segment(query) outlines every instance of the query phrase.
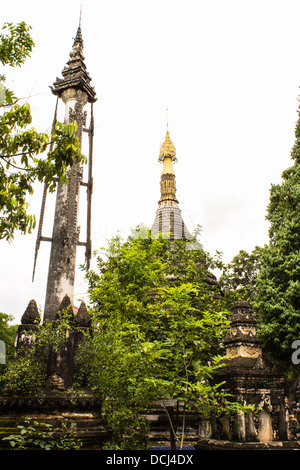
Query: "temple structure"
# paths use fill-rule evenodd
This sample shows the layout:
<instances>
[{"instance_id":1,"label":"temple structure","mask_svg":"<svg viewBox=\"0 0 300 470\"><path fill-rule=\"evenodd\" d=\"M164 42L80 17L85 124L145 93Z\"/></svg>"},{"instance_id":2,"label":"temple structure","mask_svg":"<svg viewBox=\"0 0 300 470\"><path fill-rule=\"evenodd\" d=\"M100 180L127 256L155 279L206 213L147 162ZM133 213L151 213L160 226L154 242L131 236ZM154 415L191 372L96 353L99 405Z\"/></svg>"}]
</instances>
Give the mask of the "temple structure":
<instances>
[{"instance_id":1,"label":"temple structure","mask_svg":"<svg viewBox=\"0 0 300 470\"><path fill-rule=\"evenodd\" d=\"M54 94L65 103L65 114L64 123L68 124L75 121L77 125L77 134L81 147L83 131L89 133L89 166L88 183L83 183L82 178L83 171L79 164L74 163L68 172L69 184L58 182L52 238L42 237L42 224L44 212L46 195L46 187L44 192L36 250L36 257L41 240L51 241L51 248L44 315L44 319L53 321L63 298L67 295L73 304L77 246L82 245L86 247L86 263L88 268L91 256L91 206L92 184L92 147L94 127L92 104L96 101L96 93L90 83L91 79L87 71L83 54L83 42L80 23L77 32L70 55L69 61L62 71L63 78L57 78L51 89ZM78 214L80 185L87 186L87 233L85 242L79 241ZM87 103L91 103L91 116L89 129L85 128L87 112L83 110ZM56 115L52 124L55 125Z\"/></svg>"},{"instance_id":2,"label":"temple structure","mask_svg":"<svg viewBox=\"0 0 300 470\"><path fill-rule=\"evenodd\" d=\"M42 229L47 191L45 186L36 246L35 265L40 242L45 241L51 242L51 248L44 316L52 328L58 326L63 314L67 316L68 324L63 332L59 345L55 348L48 344L35 353L41 355L45 369L45 383L38 392L11 396L9 387L0 398L0 436L15 435L24 419L42 423L46 420L52 427L48 438L69 438L71 432L82 444L85 450L103 449L111 433L106 418L102 415L100 398L84 383L76 383L76 359L82 345L93 332L92 321L83 301L75 315L73 304L77 245L85 246L87 269L91 258L91 211L93 138L94 129L93 104L97 98L84 62L82 33L79 25L68 62L62 72L63 78L57 78L51 89L54 95L65 104L65 124L77 122L77 134L81 146L84 131L89 137L88 182L82 182L82 168L75 162L68 171L69 185L58 182L52 238L43 237ZM221 341L226 351L226 358L216 377L216 381L227 396L243 405L252 405L253 411L239 409L233 416L222 416L206 413L202 415L195 409L186 410L185 403L171 399L157 400L144 412L149 424L148 444L162 446L174 439L176 429L184 431L186 440L197 449L300 449L300 377L293 394L288 394L287 384L283 375L264 355L261 342L256 333L256 316L248 302L240 301L233 304L228 335ZM159 161L163 163L160 185L161 196L151 232L153 237L160 236L174 240L194 240L183 220L176 195L176 184L173 163L177 162L176 151L167 127L165 139L160 148ZM18 327L15 344L17 356L26 358L30 344L34 341L41 320L36 301L31 299ZM85 186L87 190L87 225L86 242L79 241L78 214L80 186ZM88 102L91 106L90 127L86 127L86 113L84 109ZM9 441L0 439L0 450L9 448ZM204 280L213 287L219 284L212 276ZM3 342L0 341L0 364L3 359ZM222 294L214 290L216 299ZM57 122L55 113L53 128Z\"/></svg>"},{"instance_id":3,"label":"temple structure","mask_svg":"<svg viewBox=\"0 0 300 470\"><path fill-rule=\"evenodd\" d=\"M152 236L157 236L161 233L164 236L173 240L180 239L185 240L189 240L193 238L186 226L182 218L181 212L178 201L176 197L176 186L175 175L173 167L173 162L177 162L176 151L174 144L170 139L169 129L167 129L165 140L161 146L158 160L163 163L163 167L162 171L160 184L161 196L159 201L155 219L151 230Z\"/></svg>"},{"instance_id":4,"label":"temple structure","mask_svg":"<svg viewBox=\"0 0 300 470\"><path fill-rule=\"evenodd\" d=\"M251 306L247 301L236 301L231 305L232 314L229 334L225 338L223 343L226 349L226 366L218 371L218 379L224 380L224 391L241 403L254 406L254 413L238 412L235 420L230 423L228 419L223 419L222 430L214 431L215 437L222 438L230 441L247 442L266 442L278 440L287 442L291 437L288 412L289 405L286 395L286 382L284 376L271 361L266 358L261 347L261 342L256 333L256 318Z\"/></svg>"}]
</instances>

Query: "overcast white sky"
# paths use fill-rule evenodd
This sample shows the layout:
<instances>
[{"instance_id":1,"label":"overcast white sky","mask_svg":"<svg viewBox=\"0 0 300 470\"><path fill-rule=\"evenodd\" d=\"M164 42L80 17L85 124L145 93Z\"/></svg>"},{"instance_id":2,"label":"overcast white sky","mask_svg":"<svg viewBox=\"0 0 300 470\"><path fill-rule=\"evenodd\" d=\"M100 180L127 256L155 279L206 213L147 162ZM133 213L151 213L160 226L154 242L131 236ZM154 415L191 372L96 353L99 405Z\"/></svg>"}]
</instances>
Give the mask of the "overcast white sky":
<instances>
[{"instance_id":1,"label":"overcast white sky","mask_svg":"<svg viewBox=\"0 0 300 470\"><path fill-rule=\"evenodd\" d=\"M208 252L222 251L224 261L229 262L240 249L250 250L268 241L268 226L265 218L271 184L281 182L281 172L291 164L290 153L294 140L300 80L300 2L292 0L96 0L53 0L49 2L15 0L1 4L2 23L24 21L31 26L36 47L24 66L19 69L6 69L7 84L18 96L29 99L36 129L40 131L50 130L56 101L49 88L61 72L68 59L78 25L81 3L85 61L98 97L95 105L94 182L92 221L93 250L99 249L119 230L124 237L138 224L152 225L157 207L161 167L158 162L159 147L166 133L166 108L169 108L169 131L177 151L178 162L175 166L177 193L185 222L191 232L198 223L204 227L202 241ZM17 235L12 243L0 242L1 277L0 288L0 311L11 314L18 323L30 299L34 298L43 310L50 248L47 242L41 243L34 284L31 280L37 231L30 235ZM39 184L34 195L30 200L31 208L39 220L42 188ZM48 203L43 235L52 235L52 197ZM75 290L77 299L86 296L86 286L79 271ZM86 194L82 188L80 223L84 240ZM84 248L78 247L78 263L84 262ZM63 120L63 106L58 117Z\"/></svg>"}]
</instances>

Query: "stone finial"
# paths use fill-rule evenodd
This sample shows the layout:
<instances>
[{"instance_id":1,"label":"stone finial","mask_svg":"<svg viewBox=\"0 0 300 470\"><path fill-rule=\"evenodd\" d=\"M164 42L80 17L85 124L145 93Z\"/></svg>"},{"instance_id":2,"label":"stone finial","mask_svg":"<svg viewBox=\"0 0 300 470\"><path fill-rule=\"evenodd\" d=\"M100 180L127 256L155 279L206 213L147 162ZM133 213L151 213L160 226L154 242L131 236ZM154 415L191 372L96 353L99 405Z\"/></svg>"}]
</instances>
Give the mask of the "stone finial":
<instances>
[{"instance_id":1,"label":"stone finial","mask_svg":"<svg viewBox=\"0 0 300 470\"><path fill-rule=\"evenodd\" d=\"M34 337L34 333L38 326L40 322L40 316L36 302L33 298L29 303L21 319L21 323L18 327L15 340L15 345L17 353L19 354L25 355L27 346L31 343Z\"/></svg>"},{"instance_id":2,"label":"stone finial","mask_svg":"<svg viewBox=\"0 0 300 470\"><path fill-rule=\"evenodd\" d=\"M246 358L258 358L262 356L261 341L256 335L256 320L250 303L246 301L238 301L233 303L231 307L232 313L231 320L230 333L224 341L224 345L226 346L226 356L230 359L241 357Z\"/></svg>"},{"instance_id":3,"label":"stone finial","mask_svg":"<svg viewBox=\"0 0 300 470\"><path fill-rule=\"evenodd\" d=\"M247 301L241 300L242 301L237 301L232 303L231 307L232 315L231 320L234 324L234 322L239 322L256 324L255 314L253 313L251 304Z\"/></svg>"},{"instance_id":4,"label":"stone finial","mask_svg":"<svg viewBox=\"0 0 300 470\"><path fill-rule=\"evenodd\" d=\"M91 325L91 318L87 310L86 304L83 300L78 310L77 314L75 318L75 322L77 326L88 327L92 326Z\"/></svg>"},{"instance_id":5,"label":"stone finial","mask_svg":"<svg viewBox=\"0 0 300 470\"><path fill-rule=\"evenodd\" d=\"M71 301L69 296L67 295L65 295L61 303L56 315L56 319L58 319L60 317L61 313L66 313L68 317L69 317L72 321L74 316L73 313L73 309Z\"/></svg>"},{"instance_id":6,"label":"stone finial","mask_svg":"<svg viewBox=\"0 0 300 470\"><path fill-rule=\"evenodd\" d=\"M36 302L33 298L29 303L21 319L21 325L38 324L40 321L40 316Z\"/></svg>"}]
</instances>

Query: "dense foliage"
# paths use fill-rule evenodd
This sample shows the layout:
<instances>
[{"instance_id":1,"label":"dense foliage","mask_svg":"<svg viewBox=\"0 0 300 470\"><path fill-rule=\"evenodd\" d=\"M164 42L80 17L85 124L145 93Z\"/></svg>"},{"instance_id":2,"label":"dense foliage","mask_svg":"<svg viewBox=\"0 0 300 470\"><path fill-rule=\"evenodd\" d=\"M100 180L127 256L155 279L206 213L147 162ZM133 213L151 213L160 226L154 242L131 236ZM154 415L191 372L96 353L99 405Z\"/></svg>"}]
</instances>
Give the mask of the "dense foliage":
<instances>
[{"instance_id":1,"label":"dense foliage","mask_svg":"<svg viewBox=\"0 0 300 470\"><path fill-rule=\"evenodd\" d=\"M1 350L0 359L0 375L3 374L6 369L8 363L9 363L14 359L15 351L14 344L17 326L11 324L13 317L9 315L0 312L0 341L2 342L0 352Z\"/></svg>"},{"instance_id":2,"label":"dense foliage","mask_svg":"<svg viewBox=\"0 0 300 470\"><path fill-rule=\"evenodd\" d=\"M171 399L181 403L184 409L196 409L205 415L225 413L235 408L236 404L230 405L220 390L220 384L212 379L221 365L221 341L229 324L227 306L210 271L220 262L211 258L202 249L190 250L184 241L140 238L137 231L124 242L118 237L111 240L107 250L97 258L98 270L88 273L90 298L93 308L95 327L92 344L88 353L90 382L103 400L103 412L112 430L113 439L110 445L128 448L136 446L138 441L141 447L146 424L141 415L153 401ZM175 441L180 439L173 428L172 420L165 406ZM182 445L184 438L184 429L180 437Z\"/></svg>"},{"instance_id":3,"label":"dense foliage","mask_svg":"<svg viewBox=\"0 0 300 470\"><path fill-rule=\"evenodd\" d=\"M246 300L253 304L258 293L257 288L257 279L261 269L263 248L256 246L254 250L250 253L244 250L240 250L238 254L234 256L231 262L224 266L220 279L220 283L226 295L227 299L232 301L241 300Z\"/></svg>"},{"instance_id":4,"label":"dense foliage","mask_svg":"<svg viewBox=\"0 0 300 470\"><path fill-rule=\"evenodd\" d=\"M264 344L264 352L286 372L286 376L291 380L298 374L298 370L291 361L293 341L300 339L300 117L295 128L295 143L292 149L291 154L294 164L282 173L282 183L271 186L269 203L266 217L270 224L269 231L269 243L263 247L256 247L251 253L241 250L225 268L221 280L222 287L228 291L227 296L233 300L241 298L250 301L254 309L258 314L258 332Z\"/></svg>"},{"instance_id":5,"label":"dense foliage","mask_svg":"<svg viewBox=\"0 0 300 470\"><path fill-rule=\"evenodd\" d=\"M296 139L291 154L294 164L283 172L281 184L272 185L270 193L270 200L268 208L267 218L270 223L269 236L269 245L262 251L262 267L257 283L258 292L257 305L261 318L261 333L267 348L275 358L279 359L287 366L291 365L291 346L294 340L300 339L300 117L296 126L295 135Z\"/></svg>"}]
</instances>

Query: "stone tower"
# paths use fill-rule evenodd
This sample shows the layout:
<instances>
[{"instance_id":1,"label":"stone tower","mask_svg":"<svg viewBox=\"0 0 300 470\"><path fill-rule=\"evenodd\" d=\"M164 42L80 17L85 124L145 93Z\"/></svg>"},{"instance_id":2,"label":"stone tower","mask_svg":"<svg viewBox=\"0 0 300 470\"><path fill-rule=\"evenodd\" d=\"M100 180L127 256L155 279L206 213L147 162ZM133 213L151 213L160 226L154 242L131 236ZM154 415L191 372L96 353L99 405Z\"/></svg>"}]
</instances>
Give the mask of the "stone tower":
<instances>
[{"instance_id":1,"label":"stone tower","mask_svg":"<svg viewBox=\"0 0 300 470\"><path fill-rule=\"evenodd\" d=\"M256 319L251 306L247 301L235 301L231 307L232 312L230 330L223 343L226 348L226 354L225 367L220 368L217 374L218 380L224 381L223 390L231 395L233 399L241 403L254 406L254 412L249 414L239 410L234 420L230 423L227 417L223 419L222 428L223 438L235 441L267 442L279 439L284 441L288 440L288 403L286 397L286 382L283 374L276 368L274 364L264 357L261 346L261 342L256 333Z\"/></svg>"},{"instance_id":2,"label":"stone tower","mask_svg":"<svg viewBox=\"0 0 300 470\"><path fill-rule=\"evenodd\" d=\"M158 203L158 207L153 225L151 229L152 236L158 235L159 233L163 233L172 240L178 239L189 240L193 238L187 229L181 215L181 211L176 196L176 186L175 175L172 163L177 161L175 146L170 139L169 130L167 129L165 140L160 148L159 161L163 163L160 185L161 195L160 199Z\"/></svg>"},{"instance_id":3,"label":"stone tower","mask_svg":"<svg viewBox=\"0 0 300 470\"><path fill-rule=\"evenodd\" d=\"M89 134L90 149L89 162L89 178L88 183L82 183L82 168L75 162L68 171L69 185L58 181L53 229L51 241L51 250L45 303L44 318L50 321L54 319L63 298L67 295L73 303L77 244L86 246L86 261L88 265L91 255L90 226L90 206L92 190L92 153L93 119L92 106L96 100L94 88L90 85L91 79L86 69L83 53L83 42L80 24L79 26L68 61L62 72L63 78L57 78L51 89L54 95L65 103L65 114L64 123L67 124L75 121L77 125L77 134L81 146L83 130ZM87 237L86 242L79 242L78 215L80 185L87 186L88 205ZM83 110L87 103L91 103L91 114L90 129L85 129L87 112ZM46 238L41 236L41 227L40 228L37 243Z\"/></svg>"}]
</instances>

